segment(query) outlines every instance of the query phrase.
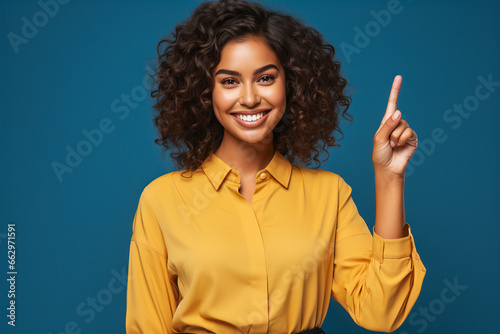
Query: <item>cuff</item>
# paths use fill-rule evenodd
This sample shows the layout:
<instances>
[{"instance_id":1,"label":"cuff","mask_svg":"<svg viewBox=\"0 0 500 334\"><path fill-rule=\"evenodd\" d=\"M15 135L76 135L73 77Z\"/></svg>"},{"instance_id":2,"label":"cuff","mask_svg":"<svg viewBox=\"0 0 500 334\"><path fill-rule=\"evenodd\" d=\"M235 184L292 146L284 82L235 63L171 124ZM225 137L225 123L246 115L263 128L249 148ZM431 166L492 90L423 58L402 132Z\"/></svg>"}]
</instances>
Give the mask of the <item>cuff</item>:
<instances>
[{"instance_id":1,"label":"cuff","mask_svg":"<svg viewBox=\"0 0 500 334\"><path fill-rule=\"evenodd\" d=\"M414 248L414 242L409 223L405 223L404 229L407 234L407 236L401 238L391 239L387 239L383 238L376 233L373 226L373 233L372 254L375 260L383 264L384 259L399 259L407 257L410 257Z\"/></svg>"}]
</instances>

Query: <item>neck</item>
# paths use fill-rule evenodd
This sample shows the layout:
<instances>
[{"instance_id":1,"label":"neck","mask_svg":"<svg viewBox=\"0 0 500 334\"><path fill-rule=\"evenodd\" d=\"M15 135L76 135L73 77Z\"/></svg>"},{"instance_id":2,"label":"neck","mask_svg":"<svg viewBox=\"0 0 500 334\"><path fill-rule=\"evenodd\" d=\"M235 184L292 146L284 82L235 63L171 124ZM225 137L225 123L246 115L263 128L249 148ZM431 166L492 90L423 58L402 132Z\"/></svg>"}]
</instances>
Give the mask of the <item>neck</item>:
<instances>
[{"instance_id":1,"label":"neck","mask_svg":"<svg viewBox=\"0 0 500 334\"><path fill-rule=\"evenodd\" d=\"M225 130L222 142L218 149L214 153L229 166L237 171L242 179L248 178L253 179L258 171L266 167L272 159L275 152L272 133L260 142L254 143L243 142L226 131Z\"/></svg>"}]
</instances>

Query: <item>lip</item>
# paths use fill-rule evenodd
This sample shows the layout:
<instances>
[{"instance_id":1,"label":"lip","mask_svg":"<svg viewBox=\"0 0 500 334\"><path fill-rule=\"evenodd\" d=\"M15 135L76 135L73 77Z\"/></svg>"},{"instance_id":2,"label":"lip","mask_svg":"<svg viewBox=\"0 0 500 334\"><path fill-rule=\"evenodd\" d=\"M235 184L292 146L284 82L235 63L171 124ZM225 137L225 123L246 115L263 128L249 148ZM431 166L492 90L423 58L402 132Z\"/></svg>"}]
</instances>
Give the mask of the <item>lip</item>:
<instances>
[{"instance_id":1,"label":"lip","mask_svg":"<svg viewBox=\"0 0 500 334\"><path fill-rule=\"evenodd\" d=\"M270 113L271 113L272 109L264 109L256 112L250 113L239 112L231 113L232 118L241 125L245 127L250 128L256 127L263 123L267 118ZM245 121L240 119L235 116L235 114L237 114L254 115L267 110L270 110L264 116L259 119L255 121Z\"/></svg>"}]
</instances>

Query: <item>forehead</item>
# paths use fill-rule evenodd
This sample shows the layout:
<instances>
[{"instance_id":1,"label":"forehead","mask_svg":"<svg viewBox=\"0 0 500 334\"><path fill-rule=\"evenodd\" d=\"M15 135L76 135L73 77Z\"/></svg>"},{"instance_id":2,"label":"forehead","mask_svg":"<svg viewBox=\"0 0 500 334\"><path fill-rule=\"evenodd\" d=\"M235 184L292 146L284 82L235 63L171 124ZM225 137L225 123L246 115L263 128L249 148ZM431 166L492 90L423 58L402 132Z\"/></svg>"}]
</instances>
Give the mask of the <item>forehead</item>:
<instances>
[{"instance_id":1,"label":"forehead","mask_svg":"<svg viewBox=\"0 0 500 334\"><path fill-rule=\"evenodd\" d=\"M216 67L216 70L223 68L226 69L244 70L246 68L249 70L273 63L280 67L282 67L274 51L265 44L260 38L251 37L241 41L232 41L227 43L223 48L221 52L221 58L219 63Z\"/></svg>"}]
</instances>

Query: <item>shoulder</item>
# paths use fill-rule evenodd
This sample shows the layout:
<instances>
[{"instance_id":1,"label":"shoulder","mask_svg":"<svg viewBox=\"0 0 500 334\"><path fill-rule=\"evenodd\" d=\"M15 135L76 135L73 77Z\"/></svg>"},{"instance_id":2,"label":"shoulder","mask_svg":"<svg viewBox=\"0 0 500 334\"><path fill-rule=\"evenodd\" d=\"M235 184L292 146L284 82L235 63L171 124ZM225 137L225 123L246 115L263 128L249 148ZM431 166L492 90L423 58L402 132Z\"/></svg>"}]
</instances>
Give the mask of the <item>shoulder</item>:
<instances>
[{"instance_id":1,"label":"shoulder","mask_svg":"<svg viewBox=\"0 0 500 334\"><path fill-rule=\"evenodd\" d=\"M304 179L305 182L314 182L320 184L325 184L325 183L329 185L334 184L338 184L341 180L343 181L342 177L337 173L327 170L315 168L309 168L298 165L293 165L295 172L300 173Z\"/></svg>"},{"instance_id":2,"label":"shoulder","mask_svg":"<svg viewBox=\"0 0 500 334\"><path fill-rule=\"evenodd\" d=\"M308 168L298 165L293 167L297 169L293 171L296 173L294 182L295 186L294 189L301 189L298 191L308 193L312 199L319 202L324 201L328 203L332 203L349 196L351 192L351 187L348 185L340 174L332 171L315 168Z\"/></svg>"},{"instance_id":3,"label":"shoulder","mask_svg":"<svg viewBox=\"0 0 500 334\"><path fill-rule=\"evenodd\" d=\"M161 198L164 200L172 199L180 192L189 187L189 185L194 185L199 183L203 173L202 171L198 170L191 172L183 170L166 173L156 178L149 182L144 188L140 196L150 200L157 198Z\"/></svg>"},{"instance_id":4,"label":"shoulder","mask_svg":"<svg viewBox=\"0 0 500 334\"><path fill-rule=\"evenodd\" d=\"M340 193L350 192L351 188L350 186L341 175L337 173L332 171L315 168L309 168L298 165L293 165L294 172L300 175L302 179L303 185L309 185L313 186L315 190L324 190L330 193L332 189L336 189Z\"/></svg>"},{"instance_id":5,"label":"shoulder","mask_svg":"<svg viewBox=\"0 0 500 334\"><path fill-rule=\"evenodd\" d=\"M142 194L144 196L154 195L156 193L167 187L171 187L172 181L172 174L176 172L171 172L160 176L154 179L147 184L144 188Z\"/></svg>"}]
</instances>

